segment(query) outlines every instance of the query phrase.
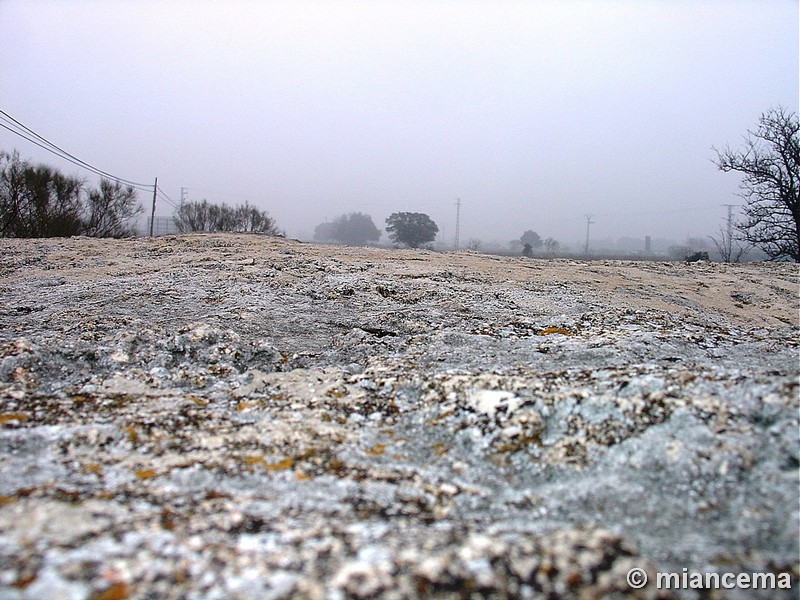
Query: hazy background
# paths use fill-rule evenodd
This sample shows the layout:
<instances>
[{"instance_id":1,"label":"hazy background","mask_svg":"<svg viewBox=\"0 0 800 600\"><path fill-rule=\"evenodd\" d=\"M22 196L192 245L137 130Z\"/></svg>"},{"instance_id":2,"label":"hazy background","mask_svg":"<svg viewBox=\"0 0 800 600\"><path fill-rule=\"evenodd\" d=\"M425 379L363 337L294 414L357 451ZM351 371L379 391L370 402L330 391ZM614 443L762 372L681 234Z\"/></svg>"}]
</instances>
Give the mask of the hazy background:
<instances>
[{"instance_id":1,"label":"hazy background","mask_svg":"<svg viewBox=\"0 0 800 600\"><path fill-rule=\"evenodd\" d=\"M270 213L291 237L311 238L315 225L346 212L365 211L381 229L388 214L402 210L428 213L440 226L443 241L453 243L457 197L461 199L461 243L471 238L505 243L529 228L577 249L584 241L587 213L594 214L591 239L652 236L678 240L715 234L727 214L722 204L736 202L737 176L717 171L711 146L737 145L762 112L776 104L798 111L798 1L783 0L721 1L403 1L325 2L0 0L0 108L80 159L123 178L159 186L177 203L185 186L189 199L236 204L247 200ZM0 148L83 176L89 174L0 128ZM173 209L162 200L156 214L169 215Z\"/></svg>"}]
</instances>

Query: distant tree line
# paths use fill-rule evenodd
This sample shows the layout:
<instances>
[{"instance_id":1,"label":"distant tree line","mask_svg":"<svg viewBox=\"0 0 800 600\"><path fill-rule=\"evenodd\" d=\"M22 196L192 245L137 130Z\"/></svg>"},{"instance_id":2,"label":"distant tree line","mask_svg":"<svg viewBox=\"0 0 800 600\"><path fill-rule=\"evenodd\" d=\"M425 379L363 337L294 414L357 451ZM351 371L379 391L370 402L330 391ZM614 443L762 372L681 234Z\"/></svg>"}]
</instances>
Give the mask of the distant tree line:
<instances>
[{"instance_id":1,"label":"distant tree line","mask_svg":"<svg viewBox=\"0 0 800 600\"><path fill-rule=\"evenodd\" d=\"M371 242L378 242L381 236L381 232L375 225L371 217L359 212L341 216L332 221L319 224L315 229L314 240L321 242L335 242L350 245L361 246Z\"/></svg>"},{"instance_id":2,"label":"distant tree line","mask_svg":"<svg viewBox=\"0 0 800 600\"><path fill-rule=\"evenodd\" d=\"M275 221L266 211L262 211L246 202L242 205L232 206L225 204L213 204L205 200L197 202L185 202L180 205L173 218L176 227L180 233L197 232L217 232L262 233L270 235L280 235Z\"/></svg>"},{"instance_id":3,"label":"distant tree line","mask_svg":"<svg viewBox=\"0 0 800 600\"><path fill-rule=\"evenodd\" d=\"M51 166L33 163L21 159L17 151L10 154L0 151L0 237L35 238L83 235L98 237L125 237L133 235L135 230L135 219L143 210L137 201L135 189L103 178L97 188L89 187L84 179L65 175Z\"/></svg>"},{"instance_id":4,"label":"distant tree line","mask_svg":"<svg viewBox=\"0 0 800 600\"><path fill-rule=\"evenodd\" d=\"M381 233L369 215L357 212L341 216L330 222L321 223L315 228L314 239L321 242L335 242L350 245L364 245L370 242L380 241ZM397 212L389 216L386 220L386 230L393 243L413 248L422 247L434 241L439 230L437 224L425 213Z\"/></svg>"},{"instance_id":5,"label":"distant tree line","mask_svg":"<svg viewBox=\"0 0 800 600\"><path fill-rule=\"evenodd\" d=\"M532 230L526 230L518 240L513 240L510 244L512 250L517 251L521 250L523 256L532 257L535 250L539 251L543 248L548 255L553 256L560 248L560 243L553 238L549 238L542 240L541 236L536 232Z\"/></svg>"}]
</instances>

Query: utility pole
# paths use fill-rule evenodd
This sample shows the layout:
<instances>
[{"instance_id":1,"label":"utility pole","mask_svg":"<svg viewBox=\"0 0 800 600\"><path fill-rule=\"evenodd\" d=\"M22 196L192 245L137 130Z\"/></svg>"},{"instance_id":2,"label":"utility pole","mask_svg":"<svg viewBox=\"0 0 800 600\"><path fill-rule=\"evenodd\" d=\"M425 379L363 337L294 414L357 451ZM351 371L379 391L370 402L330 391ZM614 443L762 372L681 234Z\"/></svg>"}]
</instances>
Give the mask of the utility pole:
<instances>
[{"instance_id":1,"label":"utility pole","mask_svg":"<svg viewBox=\"0 0 800 600\"><path fill-rule=\"evenodd\" d=\"M727 224L727 239L724 240L724 249L728 256L723 257L726 262L730 262L732 259L732 235L733 213L733 208L739 206L732 204L722 204L728 209Z\"/></svg>"},{"instance_id":2,"label":"utility pole","mask_svg":"<svg viewBox=\"0 0 800 600\"><path fill-rule=\"evenodd\" d=\"M460 223L460 214L461 202L460 198L457 198L456 205L457 210L456 213L455 241L455 250L457 251L459 248Z\"/></svg>"},{"instance_id":3,"label":"utility pole","mask_svg":"<svg viewBox=\"0 0 800 600\"><path fill-rule=\"evenodd\" d=\"M728 210L727 223L727 230L728 240L732 240L732 232L733 212L733 208L739 206L732 204L723 204L722 206L726 206Z\"/></svg>"},{"instance_id":4,"label":"utility pole","mask_svg":"<svg viewBox=\"0 0 800 600\"><path fill-rule=\"evenodd\" d=\"M585 249L585 253L588 257L589 251L589 237L590 225L594 223L593 219L593 215L589 214L586 214L585 217L587 220L586 238Z\"/></svg>"},{"instance_id":5,"label":"utility pole","mask_svg":"<svg viewBox=\"0 0 800 600\"><path fill-rule=\"evenodd\" d=\"M157 183L157 176L155 179L153 197L151 214L150 229L150 237L153 237L154 225L154 219L156 206L157 190L158 190Z\"/></svg>"},{"instance_id":6,"label":"utility pole","mask_svg":"<svg viewBox=\"0 0 800 600\"><path fill-rule=\"evenodd\" d=\"M188 197L188 188L185 187L181 187L181 194L180 203L182 206Z\"/></svg>"}]
</instances>

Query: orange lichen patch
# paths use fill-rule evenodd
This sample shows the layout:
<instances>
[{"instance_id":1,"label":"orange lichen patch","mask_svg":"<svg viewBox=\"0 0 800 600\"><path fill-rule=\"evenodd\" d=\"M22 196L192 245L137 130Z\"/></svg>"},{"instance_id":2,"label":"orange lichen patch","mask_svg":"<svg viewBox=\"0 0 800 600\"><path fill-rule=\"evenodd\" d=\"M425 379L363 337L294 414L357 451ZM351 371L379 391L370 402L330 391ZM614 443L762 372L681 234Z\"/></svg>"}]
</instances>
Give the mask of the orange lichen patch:
<instances>
[{"instance_id":1,"label":"orange lichen patch","mask_svg":"<svg viewBox=\"0 0 800 600\"><path fill-rule=\"evenodd\" d=\"M275 462L270 463L266 461L264 457L259 455L253 455L249 456L246 456L241 459L244 464L250 466L258 466L262 467L266 470L271 471L283 470L288 469L294 466L295 460L290 457L286 457Z\"/></svg>"},{"instance_id":2,"label":"orange lichen patch","mask_svg":"<svg viewBox=\"0 0 800 600\"><path fill-rule=\"evenodd\" d=\"M11 585L15 588L20 589L24 589L29 586L32 582L36 580L37 575L34 573L27 573L19 576Z\"/></svg>"},{"instance_id":3,"label":"orange lichen patch","mask_svg":"<svg viewBox=\"0 0 800 600\"><path fill-rule=\"evenodd\" d=\"M305 447L295 454L295 458L298 460L306 460L315 458L318 454L318 450L316 448L308 446L310 447Z\"/></svg>"},{"instance_id":4,"label":"orange lichen patch","mask_svg":"<svg viewBox=\"0 0 800 600\"><path fill-rule=\"evenodd\" d=\"M386 448L386 445L382 443L376 443L375 445L369 448L365 449L366 453L373 456L378 456L383 454Z\"/></svg>"},{"instance_id":5,"label":"orange lichen patch","mask_svg":"<svg viewBox=\"0 0 800 600\"><path fill-rule=\"evenodd\" d=\"M333 473L339 475L344 471L345 465L343 461L337 458L334 458L329 461L325 467L325 471L329 473Z\"/></svg>"},{"instance_id":6,"label":"orange lichen patch","mask_svg":"<svg viewBox=\"0 0 800 600\"><path fill-rule=\"evenodd\" d=\"M325 392L328 397L335 398L341 398L347 395L347 389L341 385L336 386L332 386Z\"/></svg>"},{"instance_id":7,"label":"orange lichen patch","mask_svg":"<svg viewBox=\"0 0 800 600\"><path fill-rule=\"evenodd\" d=\"M205 406L209 404L209 401L207 400L194 395L190 395L186 398L190 401L200 406Z\"/></svg>"},{"instance_id":8,"label":"orange lichen patch","mask_svg":"<svg viewBox=\"0 0 800 600\"><path fill-rule=\"evenodd\" d=\"M540 330L537 335L548 335L555 334L568 335L572 335L572 332L562 327L554 326L549 326Z\"/></svg>"},{"instance_id":9,"label":"orange lichen patch","mask_svg":"<svg viewBox=\"0 0 800 600\"><path fill-rule=\"evenodd\" d=\"M215 490L208 490L205 495L206 500L224 499L228 499L232 496L226 492Z\"/></svg>"},{"instance_id":10,"label":"orange lichen patch","mask_svg":"<svg viewBox=\"0 0 800 600\"><path fill-rule=\"evenodd\" d=\"M75 394L71 396L72 402L79 403L92 402L96 400L93 396L82 394Z\"/></svg>"},{"instance_id":11,"label":"orange lichen patch","mask_svg":"<svg viewBox=\"0 0 800 600\"><path fill-rule=\"evenodd\" d=\"M157 470L149 468L142 469L138 469L134 471L135 476L139 479L147 479L152 478L158 475Z\"/></svg>"},{"instance_id":12,"label":"orange lichen patch","mask_svg":"<svg viewBox=\"0 0 800 600\"><path fill-rule=\"evenodd\" d=\"M436 425L442 420L455 413L455 408L451 408L444 411L438 415L427 420L427 425Z\"/></svg>"},{"instance_id":13,"label":"orange lichen patch","mask_svg":"<svg viewBox=\"0 0 800 600\"><path fill-rule=\"evenodd\" d=\"M575 569L566 575L565 580L566 583L569 588L577 588L583 581L582 575L579 570Z\"/></svg>"},{"instance_id":14,"label":"orange lichen patch","mask_svg":"<svg viewBox=\"0 0 800 600\"><path fill-rule=\"evenodd\" d=\"M217 364L212 364L208 366L209 372L220 375L225 375L229 374L232 370L230 366Z\"/></svg>"},{"instance_id":15,"label":"orange lichen patch","mask_svg":"<svg viewBox=\"0 0 800 600\"><path fill-rule=\"evenodd\" d=\"M294 464L294 460L290 457L286 457L276 462L263 465L266 470L272 471L279 470L283 470L291 468Z\"/></svg>"},{"instance_id":16,"label":"orange lichen patch","mask_svg":"<svg viewBox=\"0 0 800 600\"><path fill-rule=\"evenodd\" d=\"M159 521L162 528L169 531L173 531L176 526L176 521L175 516L172 510L168 507L164 507L162 510Z\"/></svg>"},{"instance_id":17,"label":"orange lichen patch","mask_svg":"<svg viewBox=\"0 0 800 600\"><path fill-rule=\"evenodd\" d=\"M138 433L135 427L131 426L127 426L124 430L127 435L130 442L135 443L138 441L139 437Z\"/></svg>"},{"instance_id":18,"label":"orange lichen patch","mask_svg":"<svg viewBox=\"0 0 800 600\"><path fill-rule=\"evenodd\" d=\"M0 495L0 505L10 504L16 501L18 499L14 496L6 495Z\"/></svg>"},{"instance_id":19,"label":"orange lichen patch","mask_svg":"<svg viewBox=\"0 0 800 600\"><path fill-rule=\"evenodd\" d=\"M4 413L0 414L0 424L3 424L14 421L23 421L28 419L30 416L24 413L12 412L10 413Z\"/></svg>"},{"instance_id":20,"label":"orange lichen patch","mask_svg":"<svg viewBox=\"0 0 800 600\"><path fill-rule=\"evenodd\" d=\"M98 463L87 463L82 465L80 470L84 473L98 474L102 474L102 465Z\"/></svg>"},{"instance_id":21,"label":"orange lichen patch","mask_svg":"<svg viewBox=\"0 0 800 600\"><path fill-rule=\"evenodd\" d=\"M301 480L311 480L313 479L313 475L302 471L296 471L295 474L296 479Z\"/></svg>"},{"instance_id":22,"label":"orange lichen patch","mask_svg":"<svg viewBox=\"0 0 800 600\"><path fill-rule=\"evenodd\" d=\"M440 441L435 443L431 446L433 450L436 455L441 456L445 454L450 450L449 446L445 443Z\"/></svg>"},{"instance_id":23,"label":"orange lichen patch","mask_svg":"<svg viewBox=\"0 0 800 600\"><path fill-rule=\"evenodd\" d=\"M180 568L173 573L173 579L175 583L179 584L183 584L190 580L190 576L188 570L185 568Z\"/></svg>"},{"instance_id":24,"label":"orange lichen patch","mask_svg":"<svg viewBox=\"0 0 800 600\"><path fill-rule=\"evenodd\" d=\"M236 408L237 411L242 411L259 406L261 402L253 401L248 401L242 400L237 403Z\"/></svg>"},{"instance_id":25,"label":"orange lichen patch","mask_svg":"<svg viewBox=\"0 0 800 600\"><path fill-rule=\"evenodd\" d=\"M21 383L30 387L38 387L40 382L32 375L30 371L22 367L16 367L12 372L11 376L12 380L16 382Z\"/></svg>"},{"instance_id":26,"label":"orange lichen patch","mask_svg":"<svg viewBox=\"0 0 800 600\"><path fill-rule=\"evenodd\" d=\"M118 582L101 591L96 592L91 595L89 600L127 600L129 593L129 586L123 582Z\"/></svg>"},{"instance_id":27,"label":"orange lichen patch","mask_svg":"<svg viewBox=\"0 0 800 600\"><path fill-rule=\"evenodd\" d=\"M81 495L78 491L61 488L57 488L52 491L54 497L62 501L71 503L76 504L81 502Z\"/></svg>"}]
</instances>

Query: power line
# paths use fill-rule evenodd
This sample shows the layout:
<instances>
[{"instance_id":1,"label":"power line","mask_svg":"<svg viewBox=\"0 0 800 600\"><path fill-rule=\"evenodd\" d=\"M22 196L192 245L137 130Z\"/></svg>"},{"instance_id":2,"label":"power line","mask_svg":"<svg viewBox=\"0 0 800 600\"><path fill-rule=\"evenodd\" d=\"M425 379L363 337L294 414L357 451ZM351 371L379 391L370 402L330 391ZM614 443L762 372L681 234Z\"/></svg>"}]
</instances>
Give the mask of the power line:
<instances>
[{"instance_id":1,"label":"power line","mask_svg":"<svg viewBox=\"0 0 800 600\"><path fill-rule=\"evenodd\" d=\"M75 159L70 155L60 153L32 138L1 123L0 126L47 151L77 166L109 180L114 181L122 185L126 185L141 191L150 191L152 187L145 184L141 184L118 177L85 163L79 159Z\"/></svg>"},{"instance_id":2,"label":"power line","mask_svg":"<svg viewBox=\"0 0 800 600\"><path fill-rule=\"evenodd\" d=\"M172 204L172 205L176 205L175 201L161 188L159 186L159 192L165 200Z\"/></svg>"},{"instance_id":3,"label":"power line","mask_svg":"<svg viewBox=\"0 0 800 600\"><path fill-rule=\"evenodd\" d=\"M640 216L671 213L690 212L710 210L716 210L717 206L712 206L707 206L679 207L678 208L660 209L642 211L609 213L601 213L599 216L610 218L633 216Z\"/></svg>"},{"instance_id":4,"label":"power line","mask_svg":"<svg viewBox=\"0 0 800 600\"><path fill-rule=\"evenodd\" d=\"M44 149L86 169L114 180L129 185L143 187L149 189L148 184L142 184L118 177L104 171L76 157L45 138L9 115L0 109L0 118L18 128L22 129L23 133L4 126L8 130L38 145ZM36 140L30 138L28 135L34 136Z\"/></svg>"},{"instance_id":5,"label":"power line","mask_svg":"<svg viewBox=\"0 0 800 600\"><path fill-rule=\"evenodd\" d=\"M133 187L142 191L150 191L154 187L149 185L136 182L113 175L86 162L76 157L45 138L17 120L4 111L0 110L0 117L6 124L0 122L0 127L4 128L18 136L63 159L96 174L121 184Z\"/></svg>"},{"instance_id":6,"label":"power line","mask_svg":"<svg viewBox=\"0 0 800 600\"><path fill-rule=\"evenodd\" d=\"M163 195L159 189L158 197L163 201L174 209L177 210L179 207L170 200L164 196Z\"/></svg>"},{"instance_id":7,"label":"power line","mask_svg":"<svg viewBox=\"0 0 800 600\"><path fill-rule=\"evenodd\" d=\"M180 207L162 190L164 189L158 188L158 192L159 196L160 197L168 204L174 208L177 209Z\"/></svg>"}]
</instances>

